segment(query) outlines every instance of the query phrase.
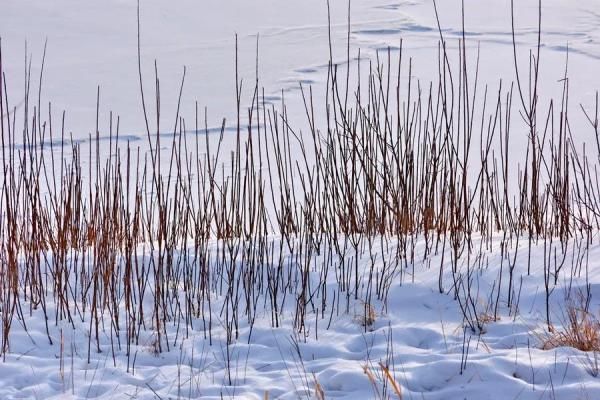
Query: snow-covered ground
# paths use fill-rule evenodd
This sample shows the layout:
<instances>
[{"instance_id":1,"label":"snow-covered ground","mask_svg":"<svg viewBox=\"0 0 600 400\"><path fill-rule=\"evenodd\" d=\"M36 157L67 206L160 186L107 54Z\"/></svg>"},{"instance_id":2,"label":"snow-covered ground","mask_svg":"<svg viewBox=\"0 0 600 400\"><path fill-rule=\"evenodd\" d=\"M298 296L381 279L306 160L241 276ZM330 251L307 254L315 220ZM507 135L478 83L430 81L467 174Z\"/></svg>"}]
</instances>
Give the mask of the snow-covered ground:
<instances>
[{"instance_id":1,"label":"snow-covered ground","mask_svg":"<svg viewBox=\"0 0 600 400\"><path fill-rule=\"evenodd\" d=\"M158 66L165 131L169 131L176 108L183 67L187 69L180 114L192 121L196 100L201 108L208 107L209 127L219 127L224 116L232 125L235 115L235 33L239 40L239 77L245 81L244 102L250 103L255 76L257 35L259 44L259 77L271 102L278 102L282 91L297 91L300 83L315 85L315 92L323 91L329 57L327 2L319 0L296 1L283 4L275 0L198 2L187 0L167 4L157 0L150 0L141 4L142 63L149 97L153 98L154 60ZM68 110L66 128L76 138L86 138L95 131L97 89L100 85L100 120L103 134L107 134L108 113L112 111L121 117L121 134L144 139L143 118L139 96L135 2L111 0L98 4L61 0L50 3L34 1L5 0L3 4L0 22L5 71L12 105L22 104L25 54L30 56L34 88L37 84L45 40L47 47L42 100L51 101L57 118L63 110ZM397 49L402 38L406 59L413 57L413 76L425 83L436 79L439 35L432 1L426 0L356 0L351 2L351 59L355 58L360 47L364 58L373 57L376 50ZM597 1L591 0L579 1L575 4L561 0L545 0L543 4L542 53L544 89L553 95L560 93L568 47L570 84L576 103L591 104L600 81L593 68L599 56L600 27ZM481 48L480 65L481 82L494 86L502 79L507 82L514 80L510 26L510 0L486 1L466 0L465 5L465 26L470 49ZM528 52L537 42L537 0L516 1L516 33L524 69ZM343 64L346 60L348 2L330 1L334 61ZM460 0L438 1L440 22L449 46L456 48L461 34ZM286 96L291 103L298 102L297 96Z\"/></svg>"},{"instance_id":2,"label":"snow-covered ground","mask_svg":"<svg viewBox=\"0 0 600 400\"><path fill-rule=\"evenodd\" d=\"M425 255L426 238L416 236L414 262L393 269L385 299L374 300L372 309L362 301L372 289L365 284L371 271L384 274L397 253L397 239L391 236L362 238L356 267L361 280L356 293L339 290L338 271L343 261L328 258L326 249L310 258L310 304L302 330L297 325L300 263L284 238L268 235L267 245L282 249L287 287L276 297L281 305L276 328L268 292L270 263L259 268L253 321L245 314L238 319L238 337L228 345L230 297L220 289L220 281L211 275L208 303L189 321L178 318L165 324L166 337L157 337L152 316L146 315L136 344L126 348L127 327L101 326L97 351L91 314L84 311L70 320L55 317L62 312L49 294L47 325L41 309L23 300L24 321L15 318L10 329L10 348L0 366L0 399L112 398L116 399L237 398L261 399L332 398L361 399L398 396L391 385L397 383L405 399L600 399L600 384L593 354L566 347L542 349L551 335L547 332L544 265L556 265L557 250L566 257L561 269L551 277L556 283L550 297L552 322L560 332L568 320L568 304L580 305L578 294L591 294L590 311L596 316L600 311L600 238L592 234L590 247L572 239L566 248L540 240L529 248L527 239L506 238L498 231L489 246L476 235L473 256L464 255L456 264L459 274L474 268L472 313L483 320L480 333L465 328L463 291L456 298L452 253L448 248ZM330 1L332 52L330 56L327 2L322 0L180 1L141 1L141 58L146 94L153 102L155 59L161 84L161 133L171 133L184 66L186 70L180 113L192 127L196 104L208 112L208 127L235 126L236 33L238 38L239 77L243 80L242 107L250 105L257 67L267 101L278 105L284 96L290 120L298 127L307 128L300 87L312 86L318 102L326 89L329 56L344 69L347 62L348 2ZM120 116L120 138L148 150L138 80L136 2L107 0L101 2L4 0L0 6L0 32L3 70L17 127L22 125L25 62L31 61L32 91L37 99L42 52L47 41L42 89L42 114L47 114L50 101L54 122L66 111L66 129L78 142L95 135L98 87L100 94L100 136L107 136L110 111ZM578 105L593 108L600 77L595 71L600 61L600 6L597 1L543 0L540 104L560 97L567 64L572 112L570 126L575 142L594 146L592 132ZM426 83L437 78L439 33L432 1L426 0L352 0L350 7L350 69L358 66L358 49L366 60L390 53L395 58L402 38L405 78ZM480 49L480 81L492 87L515 80L509 0L466 0L464 17L469 61L473 66ZM521 71L526 71L529 52L537 42L537 0L516 1L516 33ZM450 57L457 55L462 30L460 0L441 0L437 4L442 32L448 44ZM527 131L521 126L510 139L516 155L526 151ZM147 245L140 245L135 254L148 271L152 269ZM175 256L194 264L192 244L177 249ZM183 279L165 283L176 299L185 290ZM224 255L225 242L209 242L207 253ZM148 302L151 311L154 287L148 287L138 302ZM507 266L514 266L514 284L509 295ZM193 306L176 303L171 315ZM444 293L440 293L438 275L441 266ZM406 65L408 57L413 58L410 78ZM386 377L382 364L389 369L392 379ZM243 261L234 275L244 272ZM247 251L256 243L241 244ZM126 315L124 303L116 305ZM365 314L374 320L364 324Z\"/></svg>"},{"instance_id":3,"label":"snow-covered ground","mask_svg":"<svg viewBox=\"0 0 600 400\"><path fill-rule=\"evenodd\" d=\"M526 243L521 242L515 265L516 286L512 307L507 307L505 293L499 297L497 321L485 321L484 334L478 335L464 328L459 304L453 297L450 263L446 260L444 282L447 293L439 294L437 267L441 261L441 253L422 262L424 243L421 239L416 245L415 267L396 272L386 303L374 300L371 321L364 325L364 303L342 295L340 308L319 311L323 293L313 293L316 312L309 311L303 333L294 330L295 296L291 291L280 316L280 327L273 328L267 293L259 296L256 320L251 325L245 317L240 319L239 338L227 347L226 323L218 316L225 296L216 289L212 294L212 326L209 331L207 315L194 317L189 328L174 322L166 324L171 351L156 352L156 332L142 330L138 344L131 347L130 357L126 357L125 328L121 326L120 339L110 339L111 328L107 326L100 332L101 352L96 351L95 339L91 339L91 361L87 361L91 322L75 316L74 324L64 321L54 326L54 306L49 305L50 329L53 345L49 345L40 308L25 320L28 331L16 320L11 332L11 348L2 364L0 396L6 399L35 398L107 398L129 399L205 398L292 399L319 398L316 392L321 388L326 398L363 399L384 396L396 397L379 364L388 365L405 399L594 399L600 394L600 383L594 375L594 356L568 347L540 350L549 335L545 328L545 301L539 261L544 253L542 242L532 248L533 274L527 277L528 252ZM571 264L571 258L577 256L577 246L570 252L552 298L554 321L559 328L566 319L564 305L568 287L575 303L578 293L585 293L585 275L589 273L593 310L598 310L599 283L598 244L587 253L589 264ZM514 247L502 264L499 249L501 236L493 241L494 250L484 253L483 268L475 272L476 306L483 317L493 318L494 286L497 282L501 266L514 256ZM375 270L381 271L383 254L393 255L396 250L393 239L385 239L386 249L374 244ZM323 257L316 257L311 272L313 284L317 283L327 263ZM328 303L336 292L335 272L330 270L327 286ZM372 254L364 253L360 260L361 280L366 277ZM284 265L291 275L297 266L289 259ZM573 267L581 270L572 281ZM146 315L148 327L153 323L151 316ZM212 243L212 251L217 251L218 243ZM462 272L468 267L460 261ZM372 383L365 369L372 375Z\"/></svg>"}]
</instances>

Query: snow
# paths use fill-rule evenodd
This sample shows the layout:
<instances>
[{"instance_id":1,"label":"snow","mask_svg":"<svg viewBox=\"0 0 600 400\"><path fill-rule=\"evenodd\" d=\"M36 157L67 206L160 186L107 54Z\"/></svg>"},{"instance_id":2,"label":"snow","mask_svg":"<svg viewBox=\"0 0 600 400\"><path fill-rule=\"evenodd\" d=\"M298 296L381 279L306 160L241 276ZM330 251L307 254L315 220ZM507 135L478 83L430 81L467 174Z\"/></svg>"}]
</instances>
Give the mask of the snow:
<instances>
[{"instance_id":1,"label":"snow","mask_svg":"<svg viewBox=\"0 0 600 400\"><path fill-rule=\"evenodd\" d=\"M174 4L151 0L141 4L142 64L150 98L154 82L154 63L156 59L161 82L162 114L168 117L175 114L183 67L187 67L187 77L183 93L181 114L192 120L196 100L201 108L208 107L209 126L220 127L223 116L232 123L235 116L235 34L239 39L239 76L246 81L244 99L250 99L255 75L257 34L259 38L259 76L268 96L277 102L283 91L297 90L300 81L313 83L315 92L323 89L329 56L326 2L318 0L282 3L274 0L220 2L213 0L199 4L191 0L181 0ZM38 77L45 40L48 45L44 76L43 99L52 102L55 115L68 109L66 127L76 138L87 138L89 133L95 133L96 95L100 85L100 121L107 121L110 110L121 116L121 133L145 138L140 104L137 64L136 3L129 1L109 0L100 4L61 0L51 4L35 1L5 0L0 18L0 27L9 93L14 93L13 104L19 104L22 90L25 49L32 58L32 75ZM375 51L398 46L401 38L408 57L413 57L415 77L427 82L435 78L438 35L432 1L354 0L351 4L351 57L355 57L360 47L363 57L373 57ZM543 26L543 75L551 95L561 94L558 80L563 78L567 45L569 49L570 85L580 103L591 104L600 80L591 70L600 53L597 44L600 39L596 1L592 0L578 1L576 6L561 0L544 1ZM471 48L481 47L481 81L494 86L502 77L506 82L514 80L510 31L510 1L465 1L465 21ZM537 40L537 0L517 1L517 39L524 56ZM331 1L331 14L334 61L344 63L346 59L347 1ZM457 47L461 29L460 1L438 1L441 24L450 46ZM169 120L163 123L163 130L168 131L173 123ZM287 96L292 103L297 96Z\"/></svg>"},{"instance_id":2,"label":"snow","mask_svg":"<svg viewBox=\"0 0 600 400\"><path fill-rule=\"evenodd\" d=\"M450 250L424 257L425 239L418 237L414 264L395 271L386 302L374 301L374 324L363 324L365 305L353 296L336 300L341 306L320 311L321 293L315 293L316 308L307 310L306 327L300 334L294 324L298 287L293 288L280 313L280 327L274 327L266 293L259 294L256 320L252 323L241 316L238 339L228 346L226 324L216 311L228 306L218 287L211 288L213 327L209 334L203 317L195 316L188 327L167 323L170 351L156 352L156 332L144 328L127 358L125 325L120 327L118 344L109 325L100 330L100 353L92 340L89 363L90 316L54 322L58 304L48 302L50 345L42 310L23 300L25 321L14 320L10 333L10 349L0 366L0 399L115 399L220 398L275 399L316 398L320 387L327 398L354 399L376 398L383 390L395 397L379 363L387 364L405 399L483 399L600 398L600 382L591 369L591 355L565 346L545 351L541 347L547 337L543 274L544 241L534 243L529 258L526 241L520 241L514 270L518 307L508 305L508 283L503 280L497 320L486 323L483 335L465 329L460 306L453 296ZM235 33L238 37L239 75L245 82L243 99L250 99L255 77L257 40L259 75L269 100L277 105L283 92L293 121L305 120L298 84L310 85L319 93L325 90L329 53L326 2L318 0L290 1L263 0L193 1L168 2L151 0L141 2L142 61L146 88L152 97L155 59L161 80L162 132L170 133L184 65L186 72L181 114L193 119L195 102L208 108L208 126L217 130L224 116L231 128L235 119ZM107 137L109 111L120 114L121 139L147 150L138 79L135 1L114 0L100 2L3 0L0 13L3 67L12 104L21 104L25 56L32 57L32 76L39 74L44 42L48 40L42 89L45 102L51 101L55 120L67 109L66 127L75 140L86 141L95 131L97 90L100 86L100 133ZM542 78L544 99L560 96L567 55L573 108L593 104L600 77L595 71L600 56L600 10L596 1L543 1ZM353 0L351 4L351 67L355 67L358 48L367 60L390 48L396 58L400 38L413 64L413 77L426 82L435 78L439 32L430 0ZM482 82L514 81L509 0L467 0L465 17L471 63L480 47ZM571 246L551 297L554 325L562 330L567 305L590 283L594 313L600 311L600 240L594 236L581 273L571 272L579 256ZM480 312L497 293L498 276L506 274L507 262L501 248L502 233L495 234L492 247L482 253L486 265L475 273ZM517 41L524 56L537 41L537 1L517 1ZM342 65L346 62L347 2L331 1L333 59ZM451 49L457 50L461 31L460 1L438 1L441 27ZM373 239L387 243L360 252L359 275L366 280L375 253L374 270L383 270L382 253L392 257L398 244L393 236ZM571 120L577 141L591 143L590 129L583 117ZM310 260L312 282L327 272L324 253ZM328 300L339 291L332 266L326 285ZM150 265L146 247L140 246L136 255L147 269ZM438 291L438 265L444 264L443 293ZM280 237L268 237L271 246L287 248ZM223 251L223 241L209 244L209 253ZM511 144L523 151L526 131ZM298 267L291 258L285 260L290 276ZM151 304L154 293L149 287L145 300ZM183 282L172 282L173 290L182 290ZM192 257L181 247L175 256ZM460 259L460 270L466 271L468 260ZM527 275L529 259L533 260L533 274ZM514 254L517 244L512 240L508 255ZM359 299L367 290L362 283ZM147 327L155 323L146 315Z\"/></svg>"},{"instance_id":3,"label":"snow","mask_svg":"<svg viewBox=\"0 0 600 400\"><path fill-rule=\"evenodd\" d=\"M538 275L527 276L527 246L521 243L515 271L522 279L518 312L511 312L501 295L499 321L486 324L486 334L478 335L462 328L462 317L457 303L450 294L437 292L437 272L421 261L416 261L414 277L404 270L404 277L397 276L390 290L388 303L375 302L375 322L366 327L361 324L363 305L351 298L348 314L337 310L332 315L309 312L306 333L299 333L293 327L294 304L290 299L281 314L281 327L273 329L262 295L255 324L252 328L244 318L240 318L239 339L227 348L225 328L215 312L211 346L206 338L202 318L195 318L188 333L174 323L167 324L172 350L155 353L155 333L142 331L139 344L132 347L129 374L125 348L110 342L108 328L101 332L102 352L96 353L92 339L91 361L87 362L89 322L75 318L75 330L66 320L49 328L54 344L48 345L40 309L27 318L28 332L18 323L11 332L11 349L2 365L0 396L7 399L28 398L136 398L140 399L169 398L264 398L266 391L271 398L293 399L314 396L317 382L328 398L362 399L376 397L364 367L373 372L381 392L383 380L379 362L389 365L406 399L442 399L455 398L484 399L595 398L600 392L600 382L589 374L589 355L571 348L539 349L545 336L543 288ZM493 251L485 253L490 266L476 273L482 307L499 272L498 237ZM592 299L600 295L597 261L600 247L595 245L590 250L589 281L593 282ZM571 272L564 270L553 298L560 309ZM583 275L572 282L574 294L586 284ZM223 297L214 292L213 310L221 309ZM534 261L543 255L542 243L532 248ZM422 259L424 244L423 239L416 245L416 260ZM319 256L314 264L317 275L325 263ZM369 254L363 254L361 268L367 269ZM463 347L469 350L462 373ZM439 254L430 258L432 266L440 262ZM330 276L329 291L334 292L335 280ZM592 309L599 309L598 300L592 300ZM452 280L447 272L444 280L449 286ZM562 316L553 315L559 327ZM387 238L392 253L394 240ZM54 309L47 311L53 320ZM121 330L121 341L127 334Z\"/></svg>"}]
</instances>

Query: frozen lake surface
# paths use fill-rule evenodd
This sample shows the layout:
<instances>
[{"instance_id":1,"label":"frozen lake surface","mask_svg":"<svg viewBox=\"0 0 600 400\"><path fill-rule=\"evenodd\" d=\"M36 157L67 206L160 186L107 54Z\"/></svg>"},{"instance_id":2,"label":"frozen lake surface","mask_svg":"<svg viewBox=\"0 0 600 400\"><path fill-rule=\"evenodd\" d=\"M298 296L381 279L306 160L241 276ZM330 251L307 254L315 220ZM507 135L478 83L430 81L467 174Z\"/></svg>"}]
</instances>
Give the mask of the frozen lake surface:
<instances>
[{"instance_id":1,"label":"frozen lake surface","mask_svg":"<svg viewBox=\"0 0 600 400\"><path fill-rule=\"evenodd\" d=\"M282 93L296 92L296 96L287 96L293 104L299 96L299 83L315 86L315 93L322 93L329 59L327 2L319 0L281 2L273 0L241 1L179 1L171 3L153 0L143 2L141 8L142 60L148 97L153 98L154 63L156 59L160 79L164 121L163 130L168 131L175 112L183 68L187 68L181 114L192 122L196 100L201 109L208 107L210 127L219 127L224 116L232 124L235 116L235 35L238 34L239 76L245 81L244 102L250 103L255 76L257 40L259 44L259 78L269 100L278 103ZM26 48L32 64L32 75L37 78L45 41L48 41L42 104L51 101L56 115L67 109L66 127L76 139L95 132L96 94L100 85L100 122L107 122L109 110L121 116L121 134L139 136L143 121L139 96L135 2L112 0L97 4L60 0L52 3L8 0L3 3L0 23L5 69L12 105L21 104ZM390 1L380 0L354 0L351 4L350 56L353 64L360 48L363 59L374 58L376 52L397 49L402 38L406 58L413 57L413 76L426 84L436 78L439 35L432 1L425 0ZM546 91L552 95L560 92L568 47L570 82L575 103L591 104L600 81L594 67L600 56L600 11L595 0L579 1L575 4L564 0L544 0L542 35L542 74ZM481 48L481 82L496 86L501 78L506 82L514 81L510 27L510 1L467 1L465 5L465 22L471 59L475 58L477 45ZM527 61L527 52L535 46L537 39L537 1L517 1L516 37L524 69ZM343 65L346 61L348 4L344 1L331 1L331 31L334 61ZM450 47L457 48L461 33L460 1L439 1L440 24Z\"/></svg>"}]
</instances>

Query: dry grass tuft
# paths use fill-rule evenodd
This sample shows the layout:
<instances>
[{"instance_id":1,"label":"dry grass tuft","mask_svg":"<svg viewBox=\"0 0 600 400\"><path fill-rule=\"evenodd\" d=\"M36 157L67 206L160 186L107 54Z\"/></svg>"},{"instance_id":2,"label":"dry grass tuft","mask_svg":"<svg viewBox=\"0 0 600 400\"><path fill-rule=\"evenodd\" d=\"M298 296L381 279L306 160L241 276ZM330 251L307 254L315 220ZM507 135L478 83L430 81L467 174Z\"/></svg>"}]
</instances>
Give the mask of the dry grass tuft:
<instances>
[{"instance_id":1,"label":"dry grass tuft","mask_svg":"<svg viewBox=\"0 0 600 400\"><path fill-rule=\"evenodd\" d=\"M355 321L365 328L372 328L377 319L377 313L375 309L371 304L366 302L362 302L360 312L356 313L354 317Z\"/></svg>"},{"instance_id":2,"label":"dry grass tuft","mask_svg":"<svg viewBox=\"0 0 600 400\"><path fill-rule=\"evenodd\" d=\"M559 347L572 347L585 352L595 351L600 351L600 321L593 314L586 310L582 300L576 303L571 303L567 306L565 322L563 324L563 329L559 330L555 329L548 334L550 335L543 340L542 349L547 350Z\"/></svg>"},{"instance_id":3,"label":"dry grass tuft","mask_svg":"<svg viewBox=\"0 0 600 400\"><path fill-rule=\"evenodd\" d=\"M382 363L380 361L380 366L384 374L384 375L394 390L399 399L402 399L402 393L400 385L398 383L392 375L389 370L389 368Z\"/></svg>"},{"instance_id":4,"label":"dry grass tuft","mask_svg":"<svg viewBox=\"0 0 600 400\"><path fill-rule=\"evenodd\" d=\"M318 381L316 376L313 372L313 376L315 387L315 396L317 400L325 400L325 395L324 391L322 387Z\"/></svg>"},{"instance_id":5,"label":"dry grass tuft","mask_svg":"<svg viewBox=\"0 0 600 400\"><path fill-rule=\"evenodd\" d=\"M370 370L368 365L364 365L363 367L363 371L367 376L369 380L373 387L374 392L379 396L376 397L380 397L378 387L376 381L376 379L374 375Z\"/></svg>"},{"instance_id":6,"label":"dry grass tuft","mask_svg":"<svg viewBox=\"0 0 600 400\"><path fill-rule=\"evenodd\" d=\"M496 322L500 319L496 317L495 317L493 313L490 311L484 311L484 312L479 315L478 314L478 319L481 324L485 325Z\"/></svg>"},{"instance_id":7,"label":"dry grass tuft","mask_svg":"<svg viewBox=\"0 0 600 400\"><path fill-rule=\"evenodd\" d=\"M383 362L379 362L379 366L381 370L382 374L379 379L370 369L368 365L363 365L363 371L367 376L373 388L374 393L376 398L381 399L386 398L390 398L386 395L386 391L385 387L386 383L392 388L398 399L402 400L403 399L401 387L400 385L393 376L389 369ZM384 385L384 389L383 394L379 391L379 389L377 381L379 381Z\"/></svg>"}]
</instances>

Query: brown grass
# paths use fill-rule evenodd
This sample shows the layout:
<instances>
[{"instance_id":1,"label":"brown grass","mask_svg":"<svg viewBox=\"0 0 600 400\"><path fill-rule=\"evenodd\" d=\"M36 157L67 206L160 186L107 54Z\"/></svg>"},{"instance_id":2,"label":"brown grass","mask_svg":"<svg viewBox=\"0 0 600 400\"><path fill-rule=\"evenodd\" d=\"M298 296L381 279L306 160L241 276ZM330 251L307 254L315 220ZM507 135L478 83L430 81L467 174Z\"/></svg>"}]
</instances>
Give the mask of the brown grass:
<instances>
[{"instance_id":1,"label":"brown grass","mask_svg":"<svg viewBox=\"0 0 600 400\"><path fill-rule=\"evenodd\" d=\"M325 400L325 395L324 391L322 387L318 381L316 376L313 372L313 376L315 387L315 396L317 400Z\"/></svg>"},{"instance_id":2,"label":"brown grass","mask_svg":"<svg viewBox=\"0 0 600 400\"><path fill-rule=\"evenodd\" d=\"M391 373L389 369L383 362L379 362L379 366L382 372L382 376L378 378L366 363L363 367L363 371L367 376L373 388L375 398L381 399L385 398L389 398L389 396L385 394L386 392L385 386L386 382L390 385L399 400L403 399L401 387ZM384 384L383 396L381 392L380 394L379 388L377 383L378 381Z\"/></svg>"},{"instance_id":3,"label":"brown grass","mask_svg":"<svg viewBox=\"0 0 600 400\"><path fill-rule=\"evenodd\" d=\"M367 328L371 328L377 319L377 314L372 304L366 302L362 302L361 307L361 311L355 315L355 321L363 327Z\"/></svg>"},{"instance_id":4,"label":"brown grass","mask_svg":"<svg viewBox=\"0 0 600 400\"><path fill-rule=\"evenodd\" d=\"M561 330L554 329L543 342L542 349L547 350L559 347L572 347L585 352L596 351L600 351L600 322L597 317L588 311L578 301L578 304L571 303L567 306L565 322Z\"/></svg>"}]
</instances>

